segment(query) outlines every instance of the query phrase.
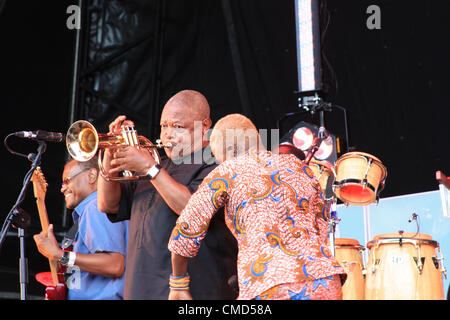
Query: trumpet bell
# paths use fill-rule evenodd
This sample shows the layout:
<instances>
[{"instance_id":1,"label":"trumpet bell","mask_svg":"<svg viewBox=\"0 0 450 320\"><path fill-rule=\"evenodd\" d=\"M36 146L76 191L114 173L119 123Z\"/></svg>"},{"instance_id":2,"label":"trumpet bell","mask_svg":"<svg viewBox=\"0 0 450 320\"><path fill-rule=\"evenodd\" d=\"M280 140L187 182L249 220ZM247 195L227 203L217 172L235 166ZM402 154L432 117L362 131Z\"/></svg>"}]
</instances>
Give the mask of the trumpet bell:
<instances>
[{"instance_id":1,"label":"trumpet bell","mask_svg":"<svg viewBox=\"0 0 450 320\"><path fill-rule=\"evenodd\" d=\"M66 137L66 146L69 153L71 157L78 161L84 162L89 160L95 156L98 150L99 136L94 126L88 122L84 120L80 120L73 123L68 130Z\"/></svg>"},{"instance_id":2,"label":"trumpet bell","mask_svg":"<svg viewBox=\"0 0 450 320\"><path fill-rule=\"evenodd\" d=\"M107 148L116 148L126 146L133 146L137 148L141 148L147 150L159 165L160 163L160 157L157 148L172 148L171 144L162 145L159 141L156 146L152 144L150 140L143 136L138 136L133 126L122 126L122 134L120 135L98 133L94 126L86 120L80 120L73 123L69 128L66 135L66 145L68 152L73 159L83 162L90 160L98 153L98 165L101 175L108 181L118 181L133 180L147 177L145 173L130 172L126 170L122 172L122 176L115 177L111 177L106 173L102 163L102 158L103 150Z\"/></svg>"}]
</instances>

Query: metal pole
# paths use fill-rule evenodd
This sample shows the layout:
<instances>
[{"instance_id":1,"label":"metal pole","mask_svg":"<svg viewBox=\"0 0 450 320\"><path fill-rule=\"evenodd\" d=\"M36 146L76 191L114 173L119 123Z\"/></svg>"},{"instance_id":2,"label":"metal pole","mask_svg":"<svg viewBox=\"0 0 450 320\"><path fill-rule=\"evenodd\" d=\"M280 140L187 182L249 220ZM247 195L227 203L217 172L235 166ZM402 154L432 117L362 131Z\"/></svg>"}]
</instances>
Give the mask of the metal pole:
<instances>
[{"instance_id":1,"label":"metal pole","mask_svg":"<svg viewBox=\"0 0 450 320\"><path fill-rule=\"evenodd\" d=\"M81 37L81 29L82 23L80 23L80 28L76 30L74 56L73 73L72 82L71 97L69 113L68 126L69 126L75 121L78 102L79 70L79 52ZM64 203L62 209L63 213L62 220L62 225L64 228L67 227L67 209ZM81 16L80 19L83 19L83 9L82 7L83 1L79 0L78 5L80 9ZM66 151L66 161L70 160L70 156Z\"/></svg>"},{"instance_id":2,"label":"metal pole","mask_svg":"<svg viewBox=\"0 0 450 320\"><path fill-rule=\"evenodd\" d=\"M72 82L71 99L70 108L69 121L69 125L75 121L75 115L78 101L77 97L78 91L78 85L79 63L79 53L80 43L81 35L80 37L81 28L76 30L75 46L74 53L74 58L73 73ZM80 9L80 12L83 12L82 7L82 0L78 0L78 5ZM81 15L81 20L83 17Z\"/></svg>"},{"instance_id":3,"label":"metal pole","mask_svg":"<svg viewBox=\"0 0 450 320\"><path fill-rule=\"evenodd\" d=\"M22 300L26 300L27 298L28 272L28 262L25 253L25 240L24 238L25 234L24 229L20 228L18 228L18 234L20 245L20 252L19 267L20 273L19 271L20 281L20 299Z\"/></svg>"},{"instance_id":4,"label":"metal pole","mask_svg":"<svg viewBox=\"0 0 450 320\"><path fill-rule=\"evenodd\" d=\"M335 226L336 224L334 219L330 217L329 222L329 244L331 252L334 257L336 256L335 245Z\"/></svg>"},{"instance_id":5,"label":"metal pole","mask_svg":"<svg viewBox=\"0 0 450 320\"><path fill-rule=\"evenodd\" d=\"M371 240L371 236L370 215L370 211L369 206L363 206L363 210L364 230L365 246ZM365 252L364 256L366 263L368 260L368 253L366 249Z\"/></svg>"}]
</instances>

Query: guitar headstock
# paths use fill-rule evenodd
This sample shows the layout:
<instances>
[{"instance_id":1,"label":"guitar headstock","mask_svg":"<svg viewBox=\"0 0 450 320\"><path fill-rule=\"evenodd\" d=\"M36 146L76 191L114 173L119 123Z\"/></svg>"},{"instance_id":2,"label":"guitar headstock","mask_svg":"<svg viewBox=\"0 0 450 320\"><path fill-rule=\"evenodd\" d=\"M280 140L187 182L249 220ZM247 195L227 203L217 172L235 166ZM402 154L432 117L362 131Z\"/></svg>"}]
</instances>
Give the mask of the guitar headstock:
<instances>
[{"instance_id":1,"label":"guitar headstock","mask_svg":"<svg viewBox=\"0 0 450 320\"><path fill-rule=\"evenodd\" d=\"M33 183L33 188L35 197L39 199L44 199L47 189L48 184L47 183L44 175L40 167L37 167L34 171L31 180Z\"/></svg>"}]
</instances>

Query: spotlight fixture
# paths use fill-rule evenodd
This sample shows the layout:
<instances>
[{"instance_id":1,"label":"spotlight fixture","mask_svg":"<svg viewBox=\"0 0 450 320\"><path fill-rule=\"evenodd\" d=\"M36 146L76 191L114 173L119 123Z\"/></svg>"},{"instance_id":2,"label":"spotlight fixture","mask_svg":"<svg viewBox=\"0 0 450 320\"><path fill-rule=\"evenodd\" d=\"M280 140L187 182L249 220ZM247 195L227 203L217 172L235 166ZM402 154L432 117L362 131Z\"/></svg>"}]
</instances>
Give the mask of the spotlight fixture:
<instances>
[{"instance_id":1,"label":"spotlight fixture","mask_svg":"<svg viewBox=\"0 0 450 320\"><path fill-rule=\"evenodd\" d=\"M325 160L329 158L332 154L335 148L334 147L334 142L331 136L329 136L329 137L322 141L317 151L315 152L314 157L319 160Z\"/></svg>"},{"instance_id":2,"label":"spotlight fixture","mask_svg":"<svg viewBox=\"0 0 450 320\"><path fill-rule=\"evenodd\" d=\"M313 148L316 147L313 156L316 160L325 161L332 163L336 160L340 149L339 143L340 139L331 132L324 132L324 128L308 122L300 121L297 125L284 135L280 140L280 144L285 143L291 143L296 147L302 150L307 158L309 153L313 152ZM318 142L321 144L315 146L313 145ZM322 136L324 134L327 136Z\"/></svg>"},{"instance_id":3,"label":"spotlight fixture","mask_svg":"<svg viewBox=\"0 0 450 320\"><path fill-rule=\"evenodd\" d=\"M312 145L314 140L314 135L311 130L307 127L301 127L297 129L296 129L292 137L292 142L295 146L303 151L307 151Z\"/></svg>"},{"instance_id":4,"label":"spotlight fixture","mask_svg":"<svg viewBox=\"0 0 450 320\"><path fill-rule=\"evenodd\" d=\"M323 101L320 95L325 93L323 87L321 56L321 43L320 14L319 5L321 0L294 0L295 11L297 57L297 65L299 104L301 111L286 114L277 122L280 130L280 143L291 143L305 153L306 164L313 158L318 161L331 164L346 150L348 142L347 122L345 108ZM327 126L325 126L325 113L327 113ZM327 128L332 128L331 132Z\"/></svg>"},{"instance_id":5,"label":"spotlight fixture","mask_svg":"<svg viewBox=\"0 0 450 320\"><path fill-rule=\"evenodd\" d=\"M319 7L318 0L295 0L296 39L297 49L298 92L303 92L320 91L322 88L322 75L320 49Z\"/></svg>"}]
</instances>

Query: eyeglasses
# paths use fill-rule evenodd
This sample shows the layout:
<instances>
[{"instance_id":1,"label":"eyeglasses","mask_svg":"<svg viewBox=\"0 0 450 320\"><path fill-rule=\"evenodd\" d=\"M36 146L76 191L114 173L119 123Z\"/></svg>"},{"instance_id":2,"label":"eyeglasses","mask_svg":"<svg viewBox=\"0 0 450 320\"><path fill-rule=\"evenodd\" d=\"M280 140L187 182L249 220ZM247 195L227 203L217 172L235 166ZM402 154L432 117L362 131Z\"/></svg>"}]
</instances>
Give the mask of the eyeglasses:
<instances>
[{"instance_id":1,"label":"eyeglasses","mask_svg":"<svg viewBox=\"0 0 450 320\"><path fill-rule=\"evenodd\" d=\"M84 172L90 170L89 168L86 168L76 173L71 176L65 178L62 183L61 186L62 187L63 187L69 184L71 180L73 180L75 177Z\"/></svg>"}]
</instances>

